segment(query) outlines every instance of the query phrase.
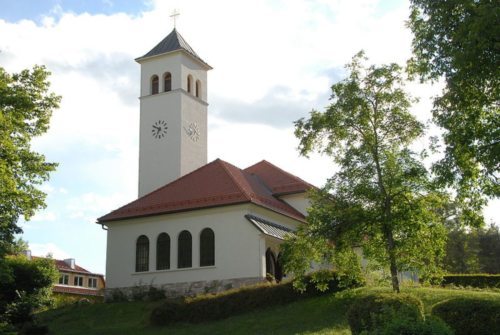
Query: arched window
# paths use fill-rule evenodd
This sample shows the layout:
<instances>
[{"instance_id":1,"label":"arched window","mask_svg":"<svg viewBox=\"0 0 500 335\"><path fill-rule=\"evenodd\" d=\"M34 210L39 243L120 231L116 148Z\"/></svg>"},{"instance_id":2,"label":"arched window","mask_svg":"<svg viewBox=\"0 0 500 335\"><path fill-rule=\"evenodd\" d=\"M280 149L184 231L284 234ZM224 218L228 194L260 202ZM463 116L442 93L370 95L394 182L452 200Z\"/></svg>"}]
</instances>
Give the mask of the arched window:
<instances>
[{"instance_id":1,"label":"arched window","mask_svg":"<svg viewBox=\"0 0 500 335\"><path fill-rule=\"evenodd\" d=\"M266 276L269 275L271 275L274 279L276 275L276 258L274 253L269 247L266 252Z\"/></svg>"},{"instance_id":2,"label":"arched window","mask_svg":"<svg viewBox=\"0 0 500 335\"><path fill-rule=\"evenodd\" d=\"M192 76L190 75L188 75L187 80L187 91L188 93L192 93Z\"/></svg>"},{"instance_id":3,"label":"arched window","mask_svg":"<svg viewBox=\"0 0 500 335\"><path fill-rule=\"evenodd\" d=\"M151 79L151 94L158 94L159 90L159 79L157 75L154 75Z\"/></svg>"},{"instance_id":4,"label":"arched window","mask_svg":"<svg viewBox=\"0 0 500 335\"><path fill-rule=\"evenodd\" d=\"M162 233L157 237L156 259L157 259L156 264L156 270L164 270L170 268L170 236L166 233Z\"/></svg>"},{"instance_id":5,"label":"arched window","mask_svg":"<svg viewBox=\"0 0 500 335\"><path fill-rule=\"evenodd\" d=\"M278 283L281 282L284 276L283 270L282 253L280 252L277 257L276 263L275 278Z\"/></svg>"},{"instance_id":6,"label":"arched window","mask_svg":"<svg viewBox=\"0 0 500 335\"><path fill-rule=\"evenodd\" d=\"M188 231L184 230L179 234L178 241L178 268L185 268L192 267L192 236Z\"/></svg>"},{"instance_id":7,"label":"arched window","mask_svg":"<svg viewBox=\"0 0 500 335\"><path fill-rule=\"evenodd\" d=\"M200 98L201 96L201 83L198 79L196 82L196 87L195 91L196 91L195 93L196 97Z\"/></svg>"},{"instance_id":8,"label":"arched window","mask_svg":"<svg viewBox=\"0 0 500 335\"><path fill-rule=\"evenodd\" d=\"M213 230L209 228L202 229L200 236L200 266L213 266L215 263L215 247L214 234Z\"/></svg>"},{"instance_id":9,"label":"arched window","mask_svg":"<svg viewBox=\"0 0 500 335\"><path fill-rule=\"evenodd\" d=\"M170 72L166 72L163 77L164 79L164 92L168 92L171 91L171 74Z\"/></svg>"},{"instance_id":10,"label":"arched window","mask_svg":"<svg viewBox=\"0 0 500 335\"><path fill-rule=\"evenodd\" d=\"M141 235L137 240L136 245L136 272L140 272L149 271L149 240L145 235Z\"/></svg>"}]
</instances>

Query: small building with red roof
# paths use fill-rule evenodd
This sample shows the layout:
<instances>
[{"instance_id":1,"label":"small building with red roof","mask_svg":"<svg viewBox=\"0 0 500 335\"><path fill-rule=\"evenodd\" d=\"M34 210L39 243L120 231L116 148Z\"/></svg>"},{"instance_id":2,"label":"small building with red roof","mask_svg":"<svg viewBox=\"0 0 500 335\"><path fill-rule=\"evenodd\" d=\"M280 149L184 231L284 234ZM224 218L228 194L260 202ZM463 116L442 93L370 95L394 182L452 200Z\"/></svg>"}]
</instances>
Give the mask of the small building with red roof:
<instances>
[{"instance_id":1,"label":"small building with red roof","mask_svg":"<svg viewBox=\"0 0 500 335\"><path fill-rule=\"evenodd\" d=\"M149 52L136 60L141 66L139 169L139 195L137 199L101 217L97 221L107 232L106 277L109 297L115 289L131 294L133 288L152 285L165 291L167 296L190 295L202 292L215 291L263 281L270 275L280 281L283 276L280 260L280 243L300 225L305 223L309 201L306 194L312 185L265 160L243 169L220 159L207 163L207 71L213 69L197 55L175 29Z\"/></svg>"}]
</instances>

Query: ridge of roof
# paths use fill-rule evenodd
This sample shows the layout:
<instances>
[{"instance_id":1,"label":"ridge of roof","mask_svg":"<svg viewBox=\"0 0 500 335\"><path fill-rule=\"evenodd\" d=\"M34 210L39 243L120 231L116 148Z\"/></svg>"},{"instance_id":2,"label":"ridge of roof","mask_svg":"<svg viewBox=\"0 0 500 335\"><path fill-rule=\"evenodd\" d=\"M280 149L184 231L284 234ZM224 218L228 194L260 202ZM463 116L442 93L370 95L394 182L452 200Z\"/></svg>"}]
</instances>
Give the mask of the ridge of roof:
<instances>
[{"instance_id":1,"label":"ridge of roof","mask_svg":"<svg viewBox=\"0 0 500 335\"><path fill-rule=\"evenodd\" d=\"M263 160L244 169L244 171L253 174L258 175L263 181L272 191L274 195L278 196L282 195L306 192L308 190L315 187L315 186L292 174L282 169L266 160Z\"/></svg>"},{"instance_id":2,"label":"ridge of roof","mask_svg":"<svg viewBox=\"0 0 500 335\"><path fill-rule=\"evenodd\" d=\"M272 191L260 177L249 173L219 158L209 163L119 208L97 219L98 223L124 219L186 211L221 206L232 205L250 202L276 212L300 221L304 221L304 216L294 208L285 202L273 196Z\"/></svg>"},{"instance_id":3,"label":"ridge of roof","mask_svg":"<svg viewBox=\"0 0 500 335\"><path fill-rule=\"evenodd\" d=\"M142 56L135 59L137 61L175 51L181 50L186 52L207 66L211 68L194 50L186 41L176 29L175 27L171 32L154 47L148 52Z\"/></svg>"}]
</instances>

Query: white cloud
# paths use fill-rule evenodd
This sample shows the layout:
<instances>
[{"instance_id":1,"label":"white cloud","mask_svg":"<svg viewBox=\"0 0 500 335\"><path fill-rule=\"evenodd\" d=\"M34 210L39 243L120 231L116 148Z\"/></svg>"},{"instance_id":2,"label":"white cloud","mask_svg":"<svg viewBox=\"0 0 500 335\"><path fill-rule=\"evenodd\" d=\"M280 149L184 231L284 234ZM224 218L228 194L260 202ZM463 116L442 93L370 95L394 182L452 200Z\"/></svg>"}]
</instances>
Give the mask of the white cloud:
<instances>
[{"instance_id":1,"label":"white cloud","mask_svg":"<svg viewBox=\"0 0 500 335\"><path fill-rule=\"evenodd\" d=\"M41 211L32 217L30 221L37 222L49 222L54 221L57 219L57 215L53 212L49 211Z\"/></svg>"},{"instance_id":2,"label":"white cloud","mask_svg":"<svg viewBox=\"0 0 500 335\"><path fill-rule=\"evenodd\" d=\"M54 243L44 243L46 244L38 243L28 243L32 254L34 256L44 257L50 254L55 259L64 259L71 258L71 254L62 249Z\"/></svg>"}]
</instances>

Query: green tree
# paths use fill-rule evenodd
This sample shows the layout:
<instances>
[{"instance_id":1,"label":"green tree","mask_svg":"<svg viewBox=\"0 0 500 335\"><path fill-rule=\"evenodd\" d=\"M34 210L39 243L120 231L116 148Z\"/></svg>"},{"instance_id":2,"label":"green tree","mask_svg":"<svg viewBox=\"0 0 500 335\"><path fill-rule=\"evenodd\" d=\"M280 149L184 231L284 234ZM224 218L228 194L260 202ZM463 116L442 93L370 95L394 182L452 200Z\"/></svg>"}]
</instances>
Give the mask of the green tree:
<instances>
[{"instance_id":1,"label":"green tree","mask_svg":"<svg viewBox=\"0 0 500 335\"><path fill-rule=\"evenodd\" d=\"M443 261L444 269L450 273L476 273L481 272L481 267L479 262L478 255L480 248L478 237L480 229L473 229L469 231L461 228L456 228L449 231L446 246L446 252Z\"/></svg>"},{"instance_id":2,"label":"green tree","mask_svg":"<svg viewBox=\"0 0 500 335\"><path fill-rule=\"evenodd\" d=\"M393 290L399 291L398 271L409 269L418 269L421 275L436 272L439 259L442 255L446 233L439 209L443 207L448 195L437 193L429 179L429 174L414 152L410 151L410 145L423 134L424 126L408 111L413 100L404 90L401 66L394 64L364 67L364 54L360 51L347 66L348 77L332 86L331 104L325 112L311 111L309 120L301 119L295 122L295 134L300 140L299 151L304 155L316 150L330 155L340 168L323 189L314 194L305 234L300 234L314 240L324 239L341 252L345 252L354 245L362 247L364 256L390 268Z\"/></svg>"},{"instance_id":3,"label":"green tree","mask_svg":"<svg viewBox=\"0 0 500 335\"><path fill-rule=\"evenodd\" d=\"M0 258L8 251L14 240L14 235L23 232L18 225L18 220L22 215L28 221L35 211L44 207L45 194L36 187L49 178L49 173L55 169L56 163L47 163L44 156L31 150L30 143L33 138L46 132L49 126L49 121L53 110L59 107L60 97L49 91L48 71L42 66L36 66L31 70L25 70L15 74L10 74L0 67Z\"/></svg>"},{"instance_id":4,"label":"green tree","mask_svg":"<svg viewBox=\"0 0 500 335\"><path fill-rule=\"evenodd\" d=\"M0 266L1 270L0 279L0 322L6 322L12 324L19 325L32 320L33 312L37 309L51 304L51 292L53 284L58 279L58 271L53 260L49 258L36 258L31 260L22 255L8 256L0 260Z\"/></svg>"},{"instance_id":5,"label":"green tree","mask_svg":"<svg viewBox=\"0 0 500 335\"><path fill-rule=\"evenodd\" d=\"M457 0L445 1L423 0L411 0L411 14L408 24L414 34L413 43L413 57L409 62L409 72L420 76L421 80L435 80L443 77L446 86L441 94L434 99L433 115L434 122L444 130L444 141L445 147L444 158L435 166L435 170L444 184L454 187L458 192L458 198L463 208L464 218L477 224L482 222L482 218L477 214L487 201L486 196L496 197L500 195L499 177L500 139L500 115L499 111L500 83L500 44L497 39L500 34L500 7L497 1L489 0Z\"/></svg>"},{"instance_id":6,"label":"green tree","mask_svg":"<svg viewBox=\"0 0 500 335\"><path fill-rule=\"evenodd\" d=\"M481 272L496 274L500 273L500 234L499 229L496 225L491 224L488 229L482 229L479 233L478 239L479 247L478 257L481 269Z\"/></svg>"}]
</instances>

